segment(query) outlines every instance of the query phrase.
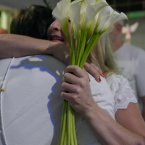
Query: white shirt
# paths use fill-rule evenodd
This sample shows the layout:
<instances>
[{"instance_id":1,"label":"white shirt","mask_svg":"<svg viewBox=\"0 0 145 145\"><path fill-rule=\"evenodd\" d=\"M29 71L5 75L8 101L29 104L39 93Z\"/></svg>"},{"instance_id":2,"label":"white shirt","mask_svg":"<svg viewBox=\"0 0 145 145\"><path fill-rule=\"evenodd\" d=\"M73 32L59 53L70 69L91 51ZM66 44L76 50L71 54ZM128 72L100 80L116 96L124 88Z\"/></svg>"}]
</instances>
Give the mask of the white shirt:
<instances>
[{"instance_id":1,"label":"white shirt","mask_svg":"<svg viewBox=\"0 0 145 145\"><path fill-rule=\"evenodd\" d=\"M124 43L123 46L116 51L114 53L114 57L115 59L120 72L127 78L131 86L131 87L134 91L134 93L137 98L145 96L145 62L145 51L137 47L133 46L128 43Z\"/></svg>"},{"instance_id":2,"label":"white shirt","mask_svg":"<svg viewBox=\"0 0 145 145\"><path fill-rule=\"evenodd\" d=\"M128 80L127 79L120 75L113 74L111 75L107 78L107 81L109 85L112 92L115 104L114 105L114 112L115 114L117 110L122 109L127 109L129 103L137 103L137 100L132 89L129 84Z\"/></svg>"}]
</instances>

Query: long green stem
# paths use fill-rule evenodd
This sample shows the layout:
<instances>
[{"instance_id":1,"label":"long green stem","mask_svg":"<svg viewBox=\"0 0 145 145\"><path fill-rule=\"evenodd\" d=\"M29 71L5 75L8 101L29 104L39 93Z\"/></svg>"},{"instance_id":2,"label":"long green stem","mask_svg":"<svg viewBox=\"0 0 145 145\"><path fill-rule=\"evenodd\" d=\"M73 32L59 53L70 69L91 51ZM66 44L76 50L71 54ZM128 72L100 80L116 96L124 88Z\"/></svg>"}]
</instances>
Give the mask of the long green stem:
<instances>
[{"instance_id":1,"label":"long green stem","mask_svg":"<svg viewBox=\"0 0 145 145\"><path fill-rule=\"evenodd\" d=\"M79 32L79 36L77 40L77 45L76 58L76 62L78 62L80 52L81 44L82 37L81 30L79 30L78 34Z\"/></svg>"},{"instance_id":2,"label":"long green stem","mask_svg":"<svg viewBox=\"0 0 145 145\"><path fill-rule=\"evenodd\" d=\"M90 40L86 48L82 58L81 59L80 65L79 65L82 69L84 65L92 49L98 41L100 39L101 35L102 34L96 34L98 35L93 35Z\"/></svg>"},{"instance_id":3,"label":"long green stem","mask_svg":"<svg viewBox=\"0 0 145 145\"><path fill-rule=\"evenodd\" d=\"M81 43L79 51L80 49L79 53L78 58L76 65L78 65L79 66L81 58L83 57L84 49L86 44L87 32L86 30L83 35L83 37Z\"/></svg>"},{"instance_id":4,"label":"long green stem","mask_svg":"<svg viewBox=\"0 0 145 145\"><path fill-rule=\"evenodd\" d=\"M60 144L58 145L77 145L76 135L75 128L74 112L73 110L68 103L69 102L64 101L63 106L63 110L61 124L61 133Z\"/></svg>"},{"instance_id":5,"label":"long green stem","mask_svg":"<svg viewBox=\"0 0 145 145\"><path fill-rule=\"evenodd\" d=\"M65 101L64 100L63 107L62 115L61 122L61 134L60 138L61 136L60 141L60 145L63 145L65 141L65 125L67 121L66 120L66 110L67 112L66 108L67 110L66 104L67 106L67 102Z\"/></svg>"}]
</instances>

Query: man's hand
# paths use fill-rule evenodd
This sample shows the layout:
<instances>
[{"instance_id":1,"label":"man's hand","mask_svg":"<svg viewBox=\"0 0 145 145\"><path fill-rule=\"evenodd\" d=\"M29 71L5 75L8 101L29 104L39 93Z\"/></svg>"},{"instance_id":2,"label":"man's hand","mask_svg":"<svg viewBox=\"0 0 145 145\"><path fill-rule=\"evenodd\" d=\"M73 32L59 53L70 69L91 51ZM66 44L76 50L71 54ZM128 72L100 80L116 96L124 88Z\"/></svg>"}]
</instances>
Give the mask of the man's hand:
<instances>
[{"instance_id":1,"label":"man's hand","mask_svg":"<svg viewBox=\"0 0 145 145\"><path fill-rule=\"evenodd\" d=\"M52 48L51 49L52 53L53 56L66 64L69 64L70 62L69 57L70 59L69 54L69 49L65 44L59 43L54 43L53 41L52 45L50 45L48 49Z\"/></svg>"}]
</instances>

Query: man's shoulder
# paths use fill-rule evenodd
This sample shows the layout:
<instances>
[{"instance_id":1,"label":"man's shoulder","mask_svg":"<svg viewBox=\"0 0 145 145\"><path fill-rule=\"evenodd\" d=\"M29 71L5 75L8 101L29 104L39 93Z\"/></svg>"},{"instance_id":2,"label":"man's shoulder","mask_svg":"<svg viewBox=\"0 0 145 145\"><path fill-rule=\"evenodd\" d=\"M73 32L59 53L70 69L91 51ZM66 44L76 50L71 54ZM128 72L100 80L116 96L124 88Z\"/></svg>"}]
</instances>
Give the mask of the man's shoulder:
<instances>
[{"instance_id":1,"label":"man's shoulder","mask_svg":"<svg viewBox=\"0 0 145 145\"><path fill-rule=\"evenodd\" d=\"M127 44L130 49L134 52L140 54L142 53L145 54L145 50L142 48L131 44Z\"/></svg>"},{"instance_id":2,"label":"man's shoulder","mask_svg":"<svg viewBox=\"0 0 145 145\"><path fill-rule=\"evenodd\" d=\"M145 50L137 46L130 44L126 43L125 46L129 51L131 55L135 58L139 58L142 57L140 58L145 57Z\"/></svg>"}]
</instances>

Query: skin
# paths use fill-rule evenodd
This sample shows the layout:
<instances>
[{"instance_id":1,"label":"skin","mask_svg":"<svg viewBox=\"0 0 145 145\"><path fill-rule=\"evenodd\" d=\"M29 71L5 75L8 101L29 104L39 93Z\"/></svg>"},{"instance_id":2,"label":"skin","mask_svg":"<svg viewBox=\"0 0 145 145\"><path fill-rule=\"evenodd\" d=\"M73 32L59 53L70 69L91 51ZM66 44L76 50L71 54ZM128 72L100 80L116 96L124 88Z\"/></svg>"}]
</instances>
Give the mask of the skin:
<instances>
[{"instance_id":1,"label":"skin","mask_svg":"<svg viewBox=\"0 0 145 145\"><path fill-rule=\"evenodd\" d=\"M116 50L120 49L120 48L124 43L122 36L122 29L123 27L121 23L115 23L113 31L110 33L110 36L112 43L114 53ZM145 119L145 96L140 96L142 99L142 106L143 106L142 110L142 114L144 121Z\"/></svg>"},{"instance_id":2,"label":"skin","mask_svg":"<svg viewBox=\"0 0 145 145\"><path fill-rule=\"evenodd\" d=\"M26 36L17 35L13 34L1 34L0 37L0 58L16 57L20 57L29 55L44 54L48 54L52 55L57 58L61 60L62 61L66 62L66 60L64 58L66 57L66 53L65 51L66 45L58 43L59 42L54 42L47 40L38 39ZM63 53L60 54L62 55L58 55L55 50L57 50L58 47L60 49L58 49L61 53L63 49ZM23 39L23 44L22 42ZM4 50L6 49L7 51Z\"/></svg>"}]
</instances>

